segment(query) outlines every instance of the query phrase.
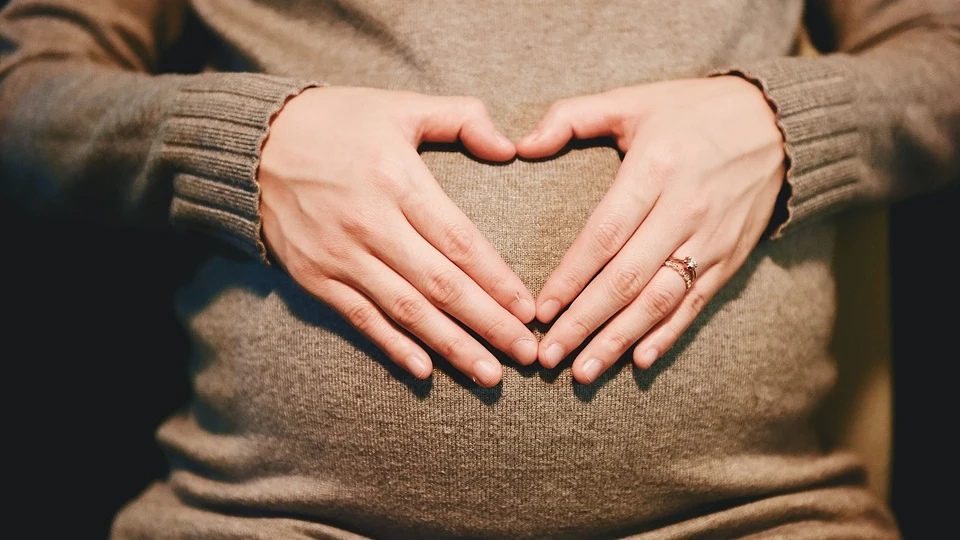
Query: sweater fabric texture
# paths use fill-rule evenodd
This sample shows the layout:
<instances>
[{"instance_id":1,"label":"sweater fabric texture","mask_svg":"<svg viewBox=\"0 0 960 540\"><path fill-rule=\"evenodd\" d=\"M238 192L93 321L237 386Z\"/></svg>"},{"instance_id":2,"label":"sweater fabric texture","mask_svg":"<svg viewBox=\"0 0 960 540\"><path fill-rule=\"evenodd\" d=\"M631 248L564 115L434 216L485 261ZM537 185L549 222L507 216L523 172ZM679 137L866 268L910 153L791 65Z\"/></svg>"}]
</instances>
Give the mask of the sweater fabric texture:
<instances>
[{"instance_id":1,"label":"sweater fabric texture","mask_svg":"<svg viewBox=\"0 0 960 540\"><path fill-rule=\"evenodd\" d=\"M836 382L837 366L830 350L835 314L834 215L855 205L880 204L938 188L957 176L960 125L960 8L955 0L778 0L588 0L404 0L14 0L0 15L0 170L10 194L38 211L145 227L169 227L212 241L174 303L191 341L192 402L157 430L172 471L124 508L113 523L113 539L444 538L630 538L639 540L744 538L895 539L900 535L888 508L866 489L859 456L824 447L812 421ZM505 135L515 139L531 129L554 100L662 80L722 74L743 76L763 89L785 137L788 169L776 225L675 346L645 372L624 359L592 385L574 383L566 360L557 370L521 367L504 357L504 381L493 389L479 388L435 356L436 374L423 382L403 372L330 309L300 289L278 265L270 265L262 240L256 167L271 120L289 98L312 86L355 86L480 97ZM469 216L535 295L613 181L622 157L610 144L576 143L551 159L491 164L474 160L455 146L423 149L422 158L450 198ZM798 35L806 22L822 56L797 56Z\"/></svg>"}]
</instances>

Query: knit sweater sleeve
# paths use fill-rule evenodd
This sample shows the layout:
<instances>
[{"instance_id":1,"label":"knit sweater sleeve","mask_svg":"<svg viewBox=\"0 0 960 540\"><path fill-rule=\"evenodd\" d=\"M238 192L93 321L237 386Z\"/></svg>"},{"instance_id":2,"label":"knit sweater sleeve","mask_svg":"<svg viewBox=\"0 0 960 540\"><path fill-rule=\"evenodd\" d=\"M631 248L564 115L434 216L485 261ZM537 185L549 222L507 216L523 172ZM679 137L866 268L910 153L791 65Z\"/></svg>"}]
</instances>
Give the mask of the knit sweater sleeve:
<instances>
[{"instance_id":1,"label":"knit sweater sleeve","mask_svg":"<svg viewBox=\"0 0 960 540\"><path fill-rule=\"evenodd\" d=\"M3 190L35 212L141 226L186 229L211 234L266 262L260 228L259 191L256 179L260 150L272 118L288 99L317 82L250 73L159 74L160 56L180 38L187 8L184 0L14 0L0 14L0 174Z\"/></svg>"},{"instance_id":2,"label":"knit sweater sleeve","mask_svg":"<svg viewBox=\"0 0 960 540\"><path fill-rule=\"evenodd\" d=\"M817 49L824 54L802 57L780 57L744 62L713 73L741 75L760 87L775 111L786 144L787 176L770 233L775 240L798 225L856 204L894 201L913 195L930 192L960 178L960 52L960 3L956 0L821 0L808 2L806 19Z\"/></svg>"}]
</instances>

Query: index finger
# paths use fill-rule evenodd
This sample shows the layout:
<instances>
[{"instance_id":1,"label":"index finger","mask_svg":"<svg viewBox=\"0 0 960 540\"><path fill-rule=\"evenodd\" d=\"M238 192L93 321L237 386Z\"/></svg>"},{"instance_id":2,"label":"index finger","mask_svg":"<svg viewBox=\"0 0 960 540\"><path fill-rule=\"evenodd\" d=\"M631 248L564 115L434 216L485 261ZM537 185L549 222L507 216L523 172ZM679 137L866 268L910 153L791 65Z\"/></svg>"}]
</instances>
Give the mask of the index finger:
<instances>
[{"instance_id":1,"label":"index finger","mask_svg":"<svg viewBox=\"0 0 960 540\"><path fill-rule=\"evenodd\" d=\"M482 289L523 323L528 323L534 319L536 311L532 294L476 226L449 198L436 181L418 155L414 153L410 169L414 182L419 190L416 197L409 197L401 203L401 209L412 226L432 245L473 279Z\"/></svg>"},{"instance_id":2,"label":"index finger","mask_svg":"<svg viewBox=\"0 0 960 540\"><path fill-rule=\"evenodd\" d=\"M557 266L547 279L537 298L537 320L546 323L552 321L562 308L574 300L606 263L616 255L638 228L656 201L660 192L637 173L636 162L640 160L638 152L633 152L626 155L610 189L593 211L587 222Z\"/></svg>"}]
</instances>

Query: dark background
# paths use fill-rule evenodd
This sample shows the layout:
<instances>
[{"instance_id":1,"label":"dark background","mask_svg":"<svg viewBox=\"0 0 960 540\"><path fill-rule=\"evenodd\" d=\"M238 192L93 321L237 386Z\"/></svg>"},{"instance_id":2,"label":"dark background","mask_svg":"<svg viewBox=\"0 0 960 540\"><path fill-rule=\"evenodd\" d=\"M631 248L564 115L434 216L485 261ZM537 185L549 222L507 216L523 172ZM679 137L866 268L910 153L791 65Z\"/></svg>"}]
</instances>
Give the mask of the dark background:
<instances>
[{"instance_id":1,"label":"dark background","mask_svg":"<svg viewBox=\"0 0 960 540\"><path fill-rule=\"evenodd\" d=\"M33 524L45 532L37 537L105 538L113 514L151 481L166 474L166 465L153 437L158 424L190 398L185 368L188 346L173 313L171 295L191 270L183 261L203 247L191 240L168 233L122 230L89 223L64 223L32 216L8 200L0 198L0 229L2 236L3 304L6 322L2 337L7 428L4 438L9 474L15 481L7 490L25 511L7 516L14 522L36 512ZM956 455L948 441L957 425L953 371L960 354L947 337L958 326L956 269L939 257L954 254L958 246L956 212L960 211L960 185L948 190L893 204L889 215L895 421L892 473L892 506L907 540L940 537L953 527L952 490L955 485Z\"/></svg>"}]
</instances>

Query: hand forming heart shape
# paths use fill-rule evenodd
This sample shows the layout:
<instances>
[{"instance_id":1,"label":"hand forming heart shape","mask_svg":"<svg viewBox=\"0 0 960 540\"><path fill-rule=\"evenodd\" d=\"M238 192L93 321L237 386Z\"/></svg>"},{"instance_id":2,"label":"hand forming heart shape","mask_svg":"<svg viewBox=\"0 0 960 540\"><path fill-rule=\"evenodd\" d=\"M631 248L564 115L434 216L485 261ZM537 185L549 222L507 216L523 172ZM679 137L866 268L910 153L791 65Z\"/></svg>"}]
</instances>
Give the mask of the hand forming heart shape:
<instances>
[{"instance_id":1,"label":"hand forming heart shape","mask_svg":"<svg viewBox=\"0 0 960 540\"><path fill-rule=\"evenodd\" d=\"M537 158L554 153L572 138L613 137L625 156L615 181L540 292L537 301L537 319L550 322L564 306L570 305L540 342L540 363L552 368L596 330L603 327L573 362L573 376L582 383L592 382L635 344L633 362L644 370L676 342L707 303L742 265L769 225L785 176L784 142L773 111L758 88L741 77L727 76L654 83L556 102L533 132L517 143L519 156ZM671 258L681 260L694 258L695 268L668 263Z\"/></svg>"},{"instance_id":2,"label":"hand forming heart shape","mask_svg":"<svg viewBox=\"0 0 960 540\"><path fill-rule=\"evenodd\" d=\"M270 253L301 287L338 311L391 358L420 379L433 371L429 357L414 336L484 387L501 381L502 367L485 347L450 319L456 319L523 365L539 361L549 369L600 329L574 362L574 378L590 383L637 342L634 362L644 369L675 342L709 300L740 267L767 227L784 177L783 141L771 110L758 89L742 78L731 76L656 83L563 100L551 107L534 132L514 144L496 130L482 103L474 98L436 96L362 88L320 88L306 91L288 102L274 121L263 149L258 175L264 240ZM536 301L485 238L442 191L416 152L420 143L461 141L474 156L491 161L550 157L574 138L613 136L625 156L615 182L542 289ZM525 325L535 318L547 323L569 304L539 345ZM686 263L664 266L665 260L695 256L699 266ZM318 126L332 124L348 127L335 132Z\"/></svg>"}]
</instances>

